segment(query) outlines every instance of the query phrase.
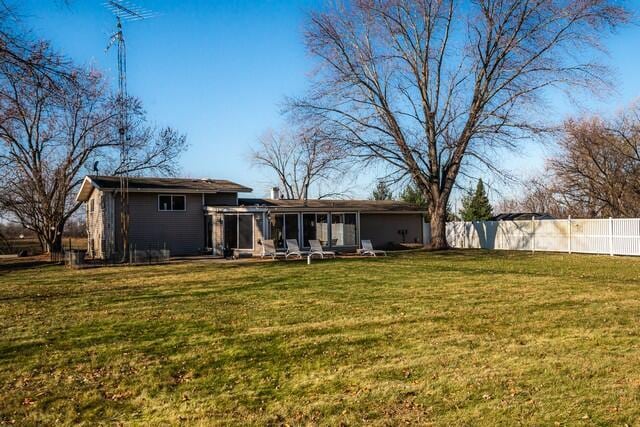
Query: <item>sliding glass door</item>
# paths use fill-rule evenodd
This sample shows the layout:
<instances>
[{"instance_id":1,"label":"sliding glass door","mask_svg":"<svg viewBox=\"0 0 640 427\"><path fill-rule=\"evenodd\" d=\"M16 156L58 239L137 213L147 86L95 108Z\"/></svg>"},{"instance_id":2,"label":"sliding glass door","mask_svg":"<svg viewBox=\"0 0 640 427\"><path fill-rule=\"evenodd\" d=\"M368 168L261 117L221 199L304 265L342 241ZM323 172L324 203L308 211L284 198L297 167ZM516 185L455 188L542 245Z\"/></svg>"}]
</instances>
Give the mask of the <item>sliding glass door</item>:
<instances>
[{"instance_id":1,"label":"sliding glass door","mask_svg":"<svg viewBox=\"0 0 640 427\"><path fill-rule=\"evenodd\" d=\"M253 250L253 214L224 214L224 244L226 248L234 249Z\"/></svg>"}]
</instances>

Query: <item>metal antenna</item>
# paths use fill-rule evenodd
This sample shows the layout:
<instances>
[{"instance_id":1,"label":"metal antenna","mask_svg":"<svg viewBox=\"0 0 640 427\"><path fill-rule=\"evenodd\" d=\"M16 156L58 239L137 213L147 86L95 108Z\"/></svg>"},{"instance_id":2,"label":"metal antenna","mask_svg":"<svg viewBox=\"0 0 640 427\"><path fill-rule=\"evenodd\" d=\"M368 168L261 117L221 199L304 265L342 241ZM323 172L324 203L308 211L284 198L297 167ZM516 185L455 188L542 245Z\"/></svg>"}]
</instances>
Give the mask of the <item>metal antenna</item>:
<instances>
[{"instance_id":1,"label":"metal antenna","mask_svg":"<svg viewBox=\"0 0 640 427\"><path fill-rule=\"evenodd\" d=\"M121 169L119 173L121 206L120 213L120 222L123 248L122 261L126 261L128 249L129 213L129 202L128 198L129 188L129 169L130 165L128 141L128 103L126 69L126 47L122 24L123 21L135 21L152 18L158 15L136 6L125 0L109 0L102 4L116 17L116 32L110 38L106 50L117 43L118 85L118 95L117 99L118 115L118 126L119 142L121 150Z\"/></svg>"}]
</instances>

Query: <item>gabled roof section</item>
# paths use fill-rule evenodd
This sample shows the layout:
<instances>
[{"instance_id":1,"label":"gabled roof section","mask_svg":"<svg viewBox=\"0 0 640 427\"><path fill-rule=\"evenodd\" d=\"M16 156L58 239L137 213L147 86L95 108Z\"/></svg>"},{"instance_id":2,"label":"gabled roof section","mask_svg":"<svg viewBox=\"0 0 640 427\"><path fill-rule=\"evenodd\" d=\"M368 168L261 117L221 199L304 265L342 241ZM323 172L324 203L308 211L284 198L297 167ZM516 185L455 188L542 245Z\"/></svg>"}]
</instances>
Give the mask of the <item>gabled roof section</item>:
<instances>
[{"instance_id":1,"label":"gabled roof section","mask_svg":"<svg viewBox=\"0 0 640 427\"><path fill-rule=\"evenodd\" d=\"M149 177L129 177L128 180L129 191L138 192L179 192L202 193L226 193L253 192L251 188L226 180L215 179ZM116 176L102 176L90 175L85 178L77 195L76 200L81 201L87 201L94 187L103 190L116 190L120 188L120 177Z\"/></svg>"},{"instance_id":2,"label":"gabled roof section","mask_svg":"<svg viewBox=\"0 0 640 427\"><path fill-rule=\"evenodd\" d=\"M425 212L426 209L414 204L401 201L391 200L355 200L341 199L337 200L321 199L296 200L284 199L239 198L238 205L247 207L258 206L279 209L304 210L327 211L338 210L342 211L355 210L369 212Z\"/></svg>"},{"instance_id":3,"label":"gabled roof section","mask_svg":"<svg viewBox=\"0 0 640 427\"><path fill-rule=\"evenodd\" d=\"M88 200L94 188L92 184L91 180L87 175L83 180L75 200L79 202L84 202Z\"/></svg>"}]
</instances>

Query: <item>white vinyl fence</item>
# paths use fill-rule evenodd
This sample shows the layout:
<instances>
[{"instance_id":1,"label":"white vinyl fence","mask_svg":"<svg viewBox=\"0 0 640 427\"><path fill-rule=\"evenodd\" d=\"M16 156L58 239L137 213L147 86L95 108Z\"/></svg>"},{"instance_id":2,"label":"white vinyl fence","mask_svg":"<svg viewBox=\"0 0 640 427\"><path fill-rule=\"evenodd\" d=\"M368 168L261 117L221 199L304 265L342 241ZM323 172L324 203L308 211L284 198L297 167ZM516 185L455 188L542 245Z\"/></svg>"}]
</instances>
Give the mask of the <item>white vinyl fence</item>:
<instances>
[{"instance_id":1,"label":"white vinyl fence","mask_svg":"<svg viewBox=\"0 0 640 427\"><path fill-rule=\"evenodd\" d=\"M640 256L640 219L608 219L521 220L512 221L447 222L447 239L450 246L457 248L472 248L539 251L571 252L598 254Z\"/></svg>"}]
</instances>

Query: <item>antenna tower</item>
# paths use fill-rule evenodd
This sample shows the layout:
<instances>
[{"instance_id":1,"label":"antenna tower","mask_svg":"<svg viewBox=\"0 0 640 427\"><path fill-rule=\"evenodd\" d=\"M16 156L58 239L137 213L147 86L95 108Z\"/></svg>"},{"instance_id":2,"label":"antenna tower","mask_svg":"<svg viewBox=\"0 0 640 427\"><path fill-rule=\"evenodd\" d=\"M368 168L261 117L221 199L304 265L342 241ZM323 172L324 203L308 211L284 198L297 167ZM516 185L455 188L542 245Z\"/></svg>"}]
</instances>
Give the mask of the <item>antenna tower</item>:
<instances>
[{"instance_id":1,"label":"antenna tower","mask_svg":"<svg viewBox=\"0 0 640 427\"><path fill-rule=\"evenodd\" d=\"M107 50L115 44L117 45L118 85L117 107L118 111L118 134L120 149L120 168L119 172L120 186L120 224L122 240L122 261L126 261L129 243L129 177L130 169L128 124L128 104L126 68L126 47L122 23L126 21L135 21L152 18L156 15L125 0L108 0L103 4L116 18L116 32L111 35L107 46Z\"/></svg>"}]
</instances>

